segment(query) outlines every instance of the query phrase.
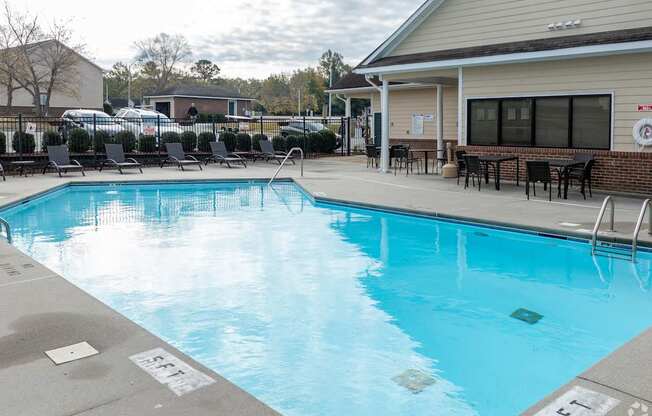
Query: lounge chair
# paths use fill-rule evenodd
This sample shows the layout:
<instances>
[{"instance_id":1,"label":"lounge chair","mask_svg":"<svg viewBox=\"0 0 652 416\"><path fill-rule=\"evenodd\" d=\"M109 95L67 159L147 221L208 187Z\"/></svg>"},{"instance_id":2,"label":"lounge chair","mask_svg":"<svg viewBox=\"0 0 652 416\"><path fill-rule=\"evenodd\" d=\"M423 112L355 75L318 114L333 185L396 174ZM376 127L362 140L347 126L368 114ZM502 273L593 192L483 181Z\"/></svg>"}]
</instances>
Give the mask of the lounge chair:
<instances>
[{"instance_id":1,"label":"lounge chair","mask_svg":"<svg viewBox=\"0 0 652 416\"><path fill-rule=\"evenodd\" d=\"M245 167L247 166L245 159L236 154L228 152L224 143L222 142L209 142L212 153L212 155L205 159L206 166L211 161L218 163L225 163L228 168L232 168L230 163L236 163L240 164Z\"/></svg>"},{"instance_id":2,"label":"lounge chair","mask_svg":"<svg viewBox=\"0 0 652 416\"><path fill-rule=\"evenodd\" d=\"M115 167L119 170L120 174L123 174L122 168L135 168L139 169L140 173L143 173L142 169L142 165L133 158L125 158L124 152L122 144L105 144L106 156L106 160L104 160L100 166L99 171L101 172L106 165L110 166Z\"/></svg>"},{"instance_id":3,"label":"lounge chair","mask_svg":"<svg viewBox=\"0 0 652 416\"><path fill-rule=\"evenodd\" d=\"M48 157L49 161L43 170L43 174L45 174L48 168L52 168L56 170L60 177L62 177L62 173L66 173L69 171L80 171L84 177L85 176L84 167L76 160L71 160L67 146L63 145L59 145L55 146L47 146Z\"/></svg>"},{"instance_id":4,"label":"lounge chair","mask_svg":"<svg viewBox=\"0 0 652 416\"><path fill-rule=\"evenodd\" d=\"M262 158L266 160L266 161L273 160L277 161L279 164L287 157L287 153L275 150L271 141L266 140L262 140L258 143L260 144ZM289 159L294 165L295 163L294 158L290 155Z\"/></svg>"},{"instance_id":5,"label":"lounge chair","mask_svg":"<svg viewBox=\"0 0 652 416\"><path fill-rule=\"evenodd\" d=\"M167 163L172 163L176 164L179 169L184 170L184 166L189 166L196 165L202 170L201 162L192 155L186 155L183 150L181 143L167 143L165 144L168 155L166 159L162 161L160 166L161 168Z\"/></svg>"}]
</instances>

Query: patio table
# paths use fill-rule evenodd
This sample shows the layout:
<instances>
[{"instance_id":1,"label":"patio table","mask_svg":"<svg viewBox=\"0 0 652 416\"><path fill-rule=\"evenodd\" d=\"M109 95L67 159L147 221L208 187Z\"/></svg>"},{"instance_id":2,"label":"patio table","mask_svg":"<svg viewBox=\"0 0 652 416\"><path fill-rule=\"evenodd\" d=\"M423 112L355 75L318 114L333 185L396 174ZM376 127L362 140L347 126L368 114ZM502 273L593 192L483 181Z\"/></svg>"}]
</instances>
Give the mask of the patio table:
<instances>
[{"instance_id":1,"label":"patio table","mask_svg":"<svg viewBox=\"0 0 652 416\"><path fill-rule=\"evenodd\" d=\"M424 155L424 160L425 166L424 170L425 174L428 174L428 157L429 153L437 153L437 149L434 149L431 148L427 149L410 149L409 151L412 153L423 153Z\"/></svg>"},{"instance_id":2,"label":"patio table","mask_svg":"<svg viewBox=\"0 0 652 416\"><path fill-rule=\"evenodd\" d=\"M520 186L520 161L518 156L514 156L486 155L478 155L480 162L485 164L485 182L488 183L489 179L488 166L493 165L495 173L495 186L496 190L500 190L500 181L501 183L500 169L502 162L516 161L516 182L517 186Z\"/></svg>"},{"instance_id":3,"label":"patio table","mask_svg":"<svg viewBox=\"0 0 652 416\"><path fill-rule=\"evenodd\" d=\"M569 159L543 159L540 161L548 162L551 168L553 168L558 174L559 181L560 183L563 179L564 185L563 199L568 199L569 178L569 174L572 168L583 166L586 162Z\"/></svg>"}]
</instances>

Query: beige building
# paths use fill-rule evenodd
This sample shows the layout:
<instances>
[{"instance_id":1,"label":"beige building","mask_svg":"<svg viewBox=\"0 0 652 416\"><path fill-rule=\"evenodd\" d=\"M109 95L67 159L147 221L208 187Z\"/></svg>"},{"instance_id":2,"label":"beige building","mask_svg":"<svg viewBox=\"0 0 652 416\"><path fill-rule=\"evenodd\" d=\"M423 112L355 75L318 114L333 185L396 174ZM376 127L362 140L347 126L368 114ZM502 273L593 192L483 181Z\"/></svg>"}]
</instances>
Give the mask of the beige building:
<instances>
[{"instance_id":1,"label":"beige building","mask_svg":"<svg viewBox=\"0 0 652 416\"><path fill-rule=\"evenodd\" d=\"M596 184L602 188L652 193L652 35L652 9L648 0L428 0L394 33L330 92L348 98L370 98L377 122L375 130L376 140L383 145L382 169L387 169L390 141L408 141L416 146L443 148L446 140L473 152L517 153L524 159L552 155L567 157L579 152L596 154Z\"/></svg>"},{"instance_id":2,"label":"beige building","mask_svg":"<svg viewBox=\"0 0 652 416\"><path fill-rule=\"evenodd\" d=\"M47 116L60 116L66 109L76 109L80 108L102 110L103 106L103 69L87 58L78 54L73 54L77 58L74 70L69 72L71 91L64 92L54 92L50 100L50 106ZM13 103L10 111L7 107L7 92L5 85L0 85L0 114L7 115L21 114L30 115L34 112L33 96L24 89L18 89L13 92ZM54 41L46 41L34 46L36 48L48 48Z\"/></svg>"}]
</instances>

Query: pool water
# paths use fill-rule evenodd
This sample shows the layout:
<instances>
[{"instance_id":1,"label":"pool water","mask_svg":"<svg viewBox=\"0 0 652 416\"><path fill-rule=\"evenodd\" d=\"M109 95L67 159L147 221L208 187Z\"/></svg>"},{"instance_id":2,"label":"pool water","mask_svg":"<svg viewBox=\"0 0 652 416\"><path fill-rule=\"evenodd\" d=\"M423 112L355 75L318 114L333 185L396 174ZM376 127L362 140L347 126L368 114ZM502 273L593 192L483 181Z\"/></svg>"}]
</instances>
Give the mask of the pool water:
<instances>
[{"instance_id":1,"label":"pool water","mask_svg":"<svg viewBox=\"0 0 652 416\"><path fill-rule=\"evenodd\" d=\"M0 213L12 226L16 246L97 298L286 415L513 415L519 413L652 324L652 297L650 293L650 253L641 252L637 263L605 257L591 257L585 243L384 212L314 202L292 183L265 184L241 183L148 184L68 187ZM543 316L533 324L510 316L519 309L526 309L526 318Z\"/></svg>"}]
</instances>

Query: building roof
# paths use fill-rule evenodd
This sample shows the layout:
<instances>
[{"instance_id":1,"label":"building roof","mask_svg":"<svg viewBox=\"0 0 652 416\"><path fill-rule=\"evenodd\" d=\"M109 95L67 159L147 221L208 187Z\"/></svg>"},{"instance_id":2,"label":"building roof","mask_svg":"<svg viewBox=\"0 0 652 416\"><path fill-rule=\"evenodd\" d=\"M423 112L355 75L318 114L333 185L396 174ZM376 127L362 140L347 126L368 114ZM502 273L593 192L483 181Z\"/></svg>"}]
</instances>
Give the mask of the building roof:
<instances>
[{"instance_id":1,"label":"building roof","mask_svg":"<svg viewBox=\"0 0 652 416\"><path fill-rule=\"evenodd\" d=\"M171 87L146 95L146 97L180 97L203 98L208 98L219 99L230 98L237 99L252 100L252 98L243 96L233 90L213 85L187 84L182 84Z\"/></svg>"},{"instance_id":2,"label":"building roof","mask_svg":"<svg viewBox=\"0 0 652 416\"><path fill-rule=\"evenodd\" d=\"M55 43L71 51L81 59L97 69L102 72L106 71L96 63L76 50L68 46L56 39L46 39L39 41L35 42L25 45L28 51L34 49L38 48L43 47L51 43ZM20 48L17 46L9 48L0 49L0 51L9 51L14 50Z\"/></svg>"},{"instance_id":3,"label":"building roof","mask_svg":"<svg viewBox=\"0 0 652 416\"><path fill-rule=\"evenodd\" d=\"M330 88L325 92L334 92L344 90L349 90L363 88L373 88L371 84L366 80L364 75L351 72L346 75L339 80ZM371 78L373 83L379 86L382 82L376 77ZM390 85L400 84L401 83L395 82L390 82Z\"/></svg>"},{"instance_id":4,"label":"building roof","mask_svg":"<svg viewBox=\"0 0 652 416\"><path fill-rule=\"evenodd\" d=\"M411 64L459 59L483 57L519 53L535 52L589 46L652 40L652 27L640 28L558 37L470 47L412 54L377 58L366 64L359 65L356 69L381 67L396 65Z\"/></svg>"}]
</instances>

